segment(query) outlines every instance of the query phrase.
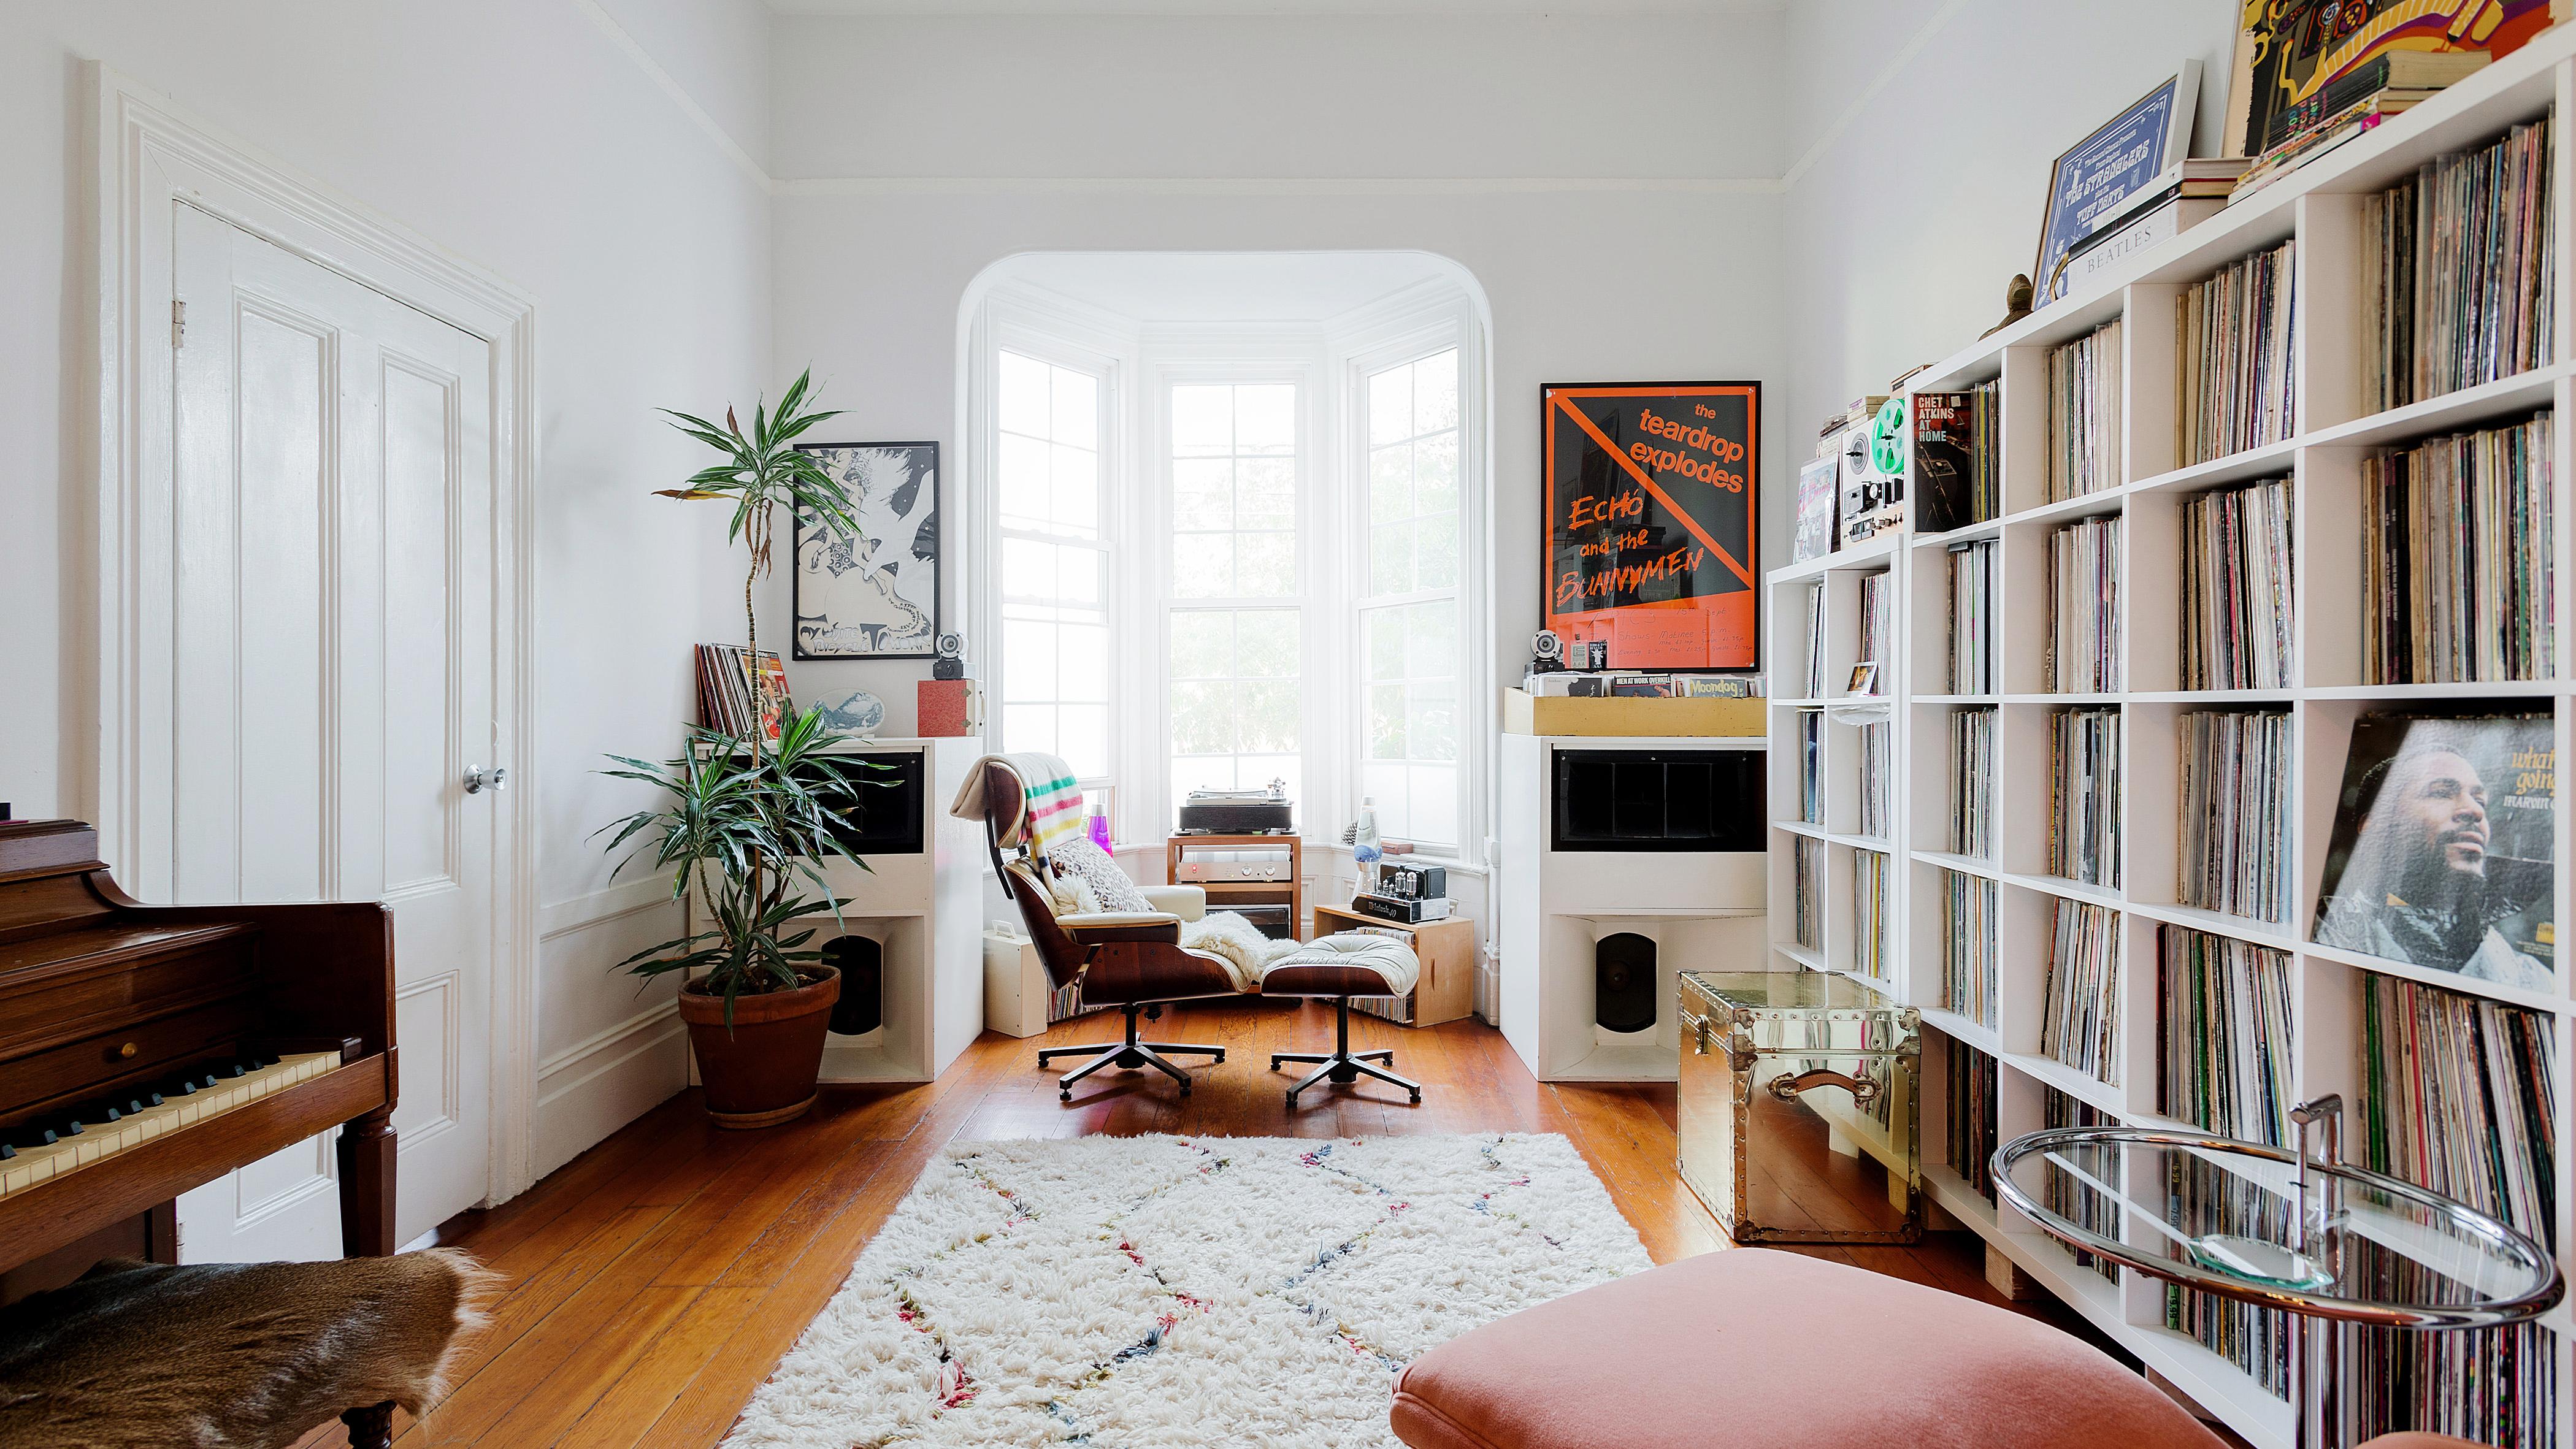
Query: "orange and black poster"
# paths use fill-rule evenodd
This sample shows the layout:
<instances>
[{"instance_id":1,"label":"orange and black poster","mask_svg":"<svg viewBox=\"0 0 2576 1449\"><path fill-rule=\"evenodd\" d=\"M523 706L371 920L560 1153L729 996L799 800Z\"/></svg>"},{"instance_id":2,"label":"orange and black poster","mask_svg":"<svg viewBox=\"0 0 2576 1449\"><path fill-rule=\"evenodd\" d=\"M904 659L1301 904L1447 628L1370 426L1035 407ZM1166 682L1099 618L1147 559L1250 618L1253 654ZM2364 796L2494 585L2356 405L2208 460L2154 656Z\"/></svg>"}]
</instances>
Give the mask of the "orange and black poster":
<instances>
[{"instance_id":1,"label":"orange and black poster","mask_svg":"<svg viewBox=\"0 0 2576 1449\"><path fill-rule=\"evenodd\" d=\"M1643 669L1752 669L1760 667L1757 568L1759 383L1548 385L1542 388L1545 525L1546 624L1568 643L1605 639L1611 667Z\"/></svg>"}]
</instances>

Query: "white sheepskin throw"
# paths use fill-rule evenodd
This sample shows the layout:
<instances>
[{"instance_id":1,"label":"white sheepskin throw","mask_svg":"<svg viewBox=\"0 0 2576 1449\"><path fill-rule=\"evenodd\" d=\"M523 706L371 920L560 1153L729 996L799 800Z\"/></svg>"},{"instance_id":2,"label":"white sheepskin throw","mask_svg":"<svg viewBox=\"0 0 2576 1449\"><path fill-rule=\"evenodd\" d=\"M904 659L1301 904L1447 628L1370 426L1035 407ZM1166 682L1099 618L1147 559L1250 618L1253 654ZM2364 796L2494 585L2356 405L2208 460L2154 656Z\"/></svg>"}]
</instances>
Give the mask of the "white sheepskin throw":
<instances>
[{"instance_id":1,"label":"white sheepskin throw","mask_svg":"<svg viewBox=\"0 0 2576 1449\"><path fill-rule=\"evenodd\" d=\"M1560 1135L1398 1136L1360 1141L1152 1136L959 1144L933 1163L861 1255L844 1285L749 1403L725 1445L810 1449L892 1446L1093 1446L1097 1449L1355 1449L1401 1449L1386 1426L1394 1374L1412 1357L1466 1330L1516 1310L1650 1266L1639 1240L1575 1150Z\"/></svg>"},{"instance_id":2,"label":"white sheepskin throw","mask_svg":"<svg viewBox=\"0 0 2576 1449\"><path fill-rule=\"evenodd\" d=\"M1215 910L1196 921L1183 921L1179 941L1183 947L1217 954L1227 961L1237 990L1247 990L1260 979L1264 968L1273 961L1303 948L1297 941L1271 938L1239 913Z\"/></svg>"}]
</instances>

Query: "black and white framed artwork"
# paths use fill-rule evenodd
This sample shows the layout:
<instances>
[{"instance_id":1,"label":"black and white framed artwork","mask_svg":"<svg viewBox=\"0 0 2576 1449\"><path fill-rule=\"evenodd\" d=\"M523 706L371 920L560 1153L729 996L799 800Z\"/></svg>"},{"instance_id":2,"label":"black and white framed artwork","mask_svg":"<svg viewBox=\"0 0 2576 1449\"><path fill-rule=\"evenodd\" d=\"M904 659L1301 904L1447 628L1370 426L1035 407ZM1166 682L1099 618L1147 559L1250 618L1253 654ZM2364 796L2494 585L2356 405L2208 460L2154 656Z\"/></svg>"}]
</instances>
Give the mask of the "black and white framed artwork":
<instances>
[{"instance_id":1,"label":"black and white framed artwork","mask_svg":"<svg viewBox=\"0 0 2576 1449\"><path fill-rule=\"evenodd\" d=\"M803 445L822 468L845 485L861 530L855 538L801 513L794 522L793 651L797 660L932 657L939 626L939 444L934 441Z\"/></svg>"}]
</instances>

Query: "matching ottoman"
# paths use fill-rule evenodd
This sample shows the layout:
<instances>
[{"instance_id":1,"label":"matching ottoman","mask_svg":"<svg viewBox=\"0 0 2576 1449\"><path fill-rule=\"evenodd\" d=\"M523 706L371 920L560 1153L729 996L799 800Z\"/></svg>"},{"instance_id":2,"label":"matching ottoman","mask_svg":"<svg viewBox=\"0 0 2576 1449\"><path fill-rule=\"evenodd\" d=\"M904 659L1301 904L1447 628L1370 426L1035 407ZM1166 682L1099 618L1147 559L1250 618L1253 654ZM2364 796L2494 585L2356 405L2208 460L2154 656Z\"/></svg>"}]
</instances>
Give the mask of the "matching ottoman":
<instances>
[{"instance_id":1,"label":"matching ottoman","mask_svg":"<svg viewBox=\"0 0 2576 1449\"><path fill-rule=\"evenodd\" d=\"M1705 1449L1713 1444L1789 1449L1882 1445L1935 1449L2218 1449L2220 1441L2170 1398L2083 1341L2008 1310L1855 1267L1775 1250L1737 1248L1703 1255L1560 1298L1471 1331L1416 1358L1398 1378L1390 1426L1412 1449Z\"/></svg>"},{"instance_id":2,"label":"matching ottoman","mask_svg":"<svg viewBox=\"0 0 2576 1449\"><path fill-rule=\"evenodd\" d=\"M1302 1092L1327 1079L1347 1085L1364 1074L1407 1090L1413 1104L1421 1101L1420 1085L1393 1072L1392 1050L1350 1051L1350 999L1355 996L1400 996L1414 988L1420 969L1417 954L1402 940L1361 931L1323 937L1265 966L1256 990L1265 995L1331 998L1337 1002L1336 1047L1332 1054L1278 1053L1271 1058L1273 1072L1287 1062L1320 1064L1317 1070L1285 1092L1288 1107L1295 1108Z\"/></svg>"}]
</instances>

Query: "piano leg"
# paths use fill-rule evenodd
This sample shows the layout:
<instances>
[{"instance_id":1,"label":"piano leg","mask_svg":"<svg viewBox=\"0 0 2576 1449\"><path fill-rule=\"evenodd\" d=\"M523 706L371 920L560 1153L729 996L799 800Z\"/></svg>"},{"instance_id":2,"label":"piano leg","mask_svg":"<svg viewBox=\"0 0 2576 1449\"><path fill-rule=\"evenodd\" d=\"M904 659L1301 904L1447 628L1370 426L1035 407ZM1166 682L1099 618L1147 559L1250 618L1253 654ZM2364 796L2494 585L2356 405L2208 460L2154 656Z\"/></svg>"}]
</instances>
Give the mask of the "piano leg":
<instances>
[{"instance_id":1,"label":"piano leg","mask_svg":"<svg viewBox=\"0 0 2576 1449\"><path fill-rule=\"evenodd\" d=\"M361 1116L345 1123L338 1144L344 1256L387 1256L395 1252L395 1134L390 1125L390 1106Z\"/></svg>"},{"instance_id":2,"label":"piano leg","mask_svg":"<svg viewBox=\"0 0 2576 1449\"><path fill-rule=\"evenodd\" d=\"M341 1416L348 1433L351 1449L390 1449L392 1442L392 1420L396 1405L389 1401L372 1406L347 1410Z\"/></svg>"}]
</instances>

